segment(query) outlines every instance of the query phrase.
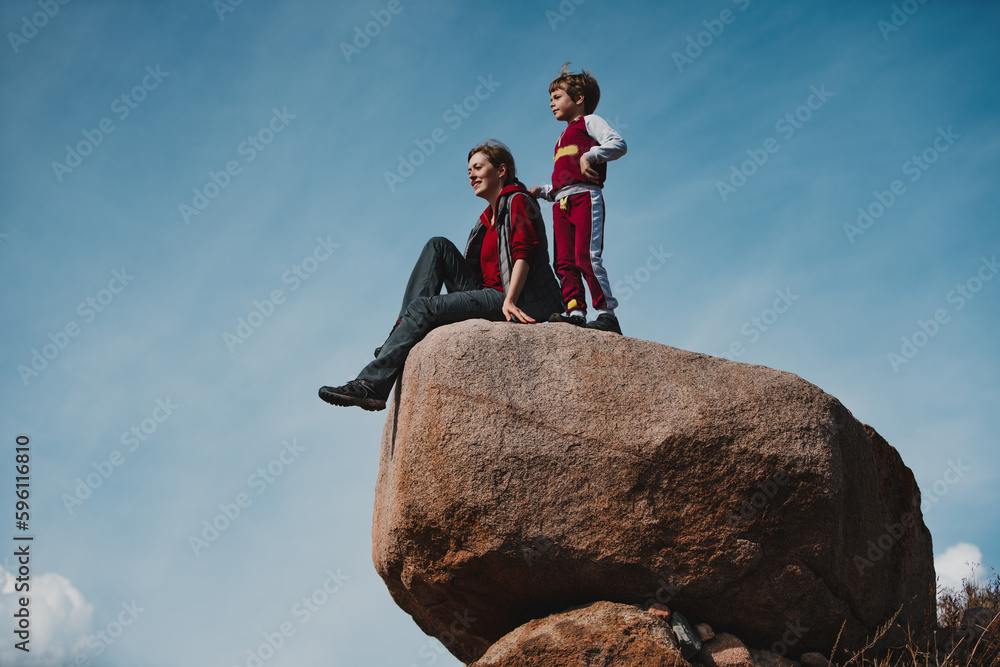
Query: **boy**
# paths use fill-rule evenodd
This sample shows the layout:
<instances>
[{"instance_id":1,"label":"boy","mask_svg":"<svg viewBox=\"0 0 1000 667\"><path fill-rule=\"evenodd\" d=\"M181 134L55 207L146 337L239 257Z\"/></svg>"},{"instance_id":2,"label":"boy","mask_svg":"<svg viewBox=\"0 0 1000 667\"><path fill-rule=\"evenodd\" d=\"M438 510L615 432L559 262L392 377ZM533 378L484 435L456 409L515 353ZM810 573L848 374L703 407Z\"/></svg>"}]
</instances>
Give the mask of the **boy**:
<instances>
[{"instance_id":1,"label":"boy","mask_svg":"<svg viewBox=\"0 0 1000 667\"><path fill-rule=\"evenodd\" d=\"M604 119L594 114L600 95L598 84L587 70L576 74L568 72L565 63L559 76L550 83L550 106L556 119L568 123L556 145L552 183L530 189L533 196L555 202L553 209L554 266L560 281L566 312L551 315L549 322L562 322L622 334L615 312L617 306L602 259L604 235L604 205L602 189L606 176L606 162L621 157L627 150L626 144ZM587 282L597 317L588 324L583 279Z\"/></svg>"}]
</instances>

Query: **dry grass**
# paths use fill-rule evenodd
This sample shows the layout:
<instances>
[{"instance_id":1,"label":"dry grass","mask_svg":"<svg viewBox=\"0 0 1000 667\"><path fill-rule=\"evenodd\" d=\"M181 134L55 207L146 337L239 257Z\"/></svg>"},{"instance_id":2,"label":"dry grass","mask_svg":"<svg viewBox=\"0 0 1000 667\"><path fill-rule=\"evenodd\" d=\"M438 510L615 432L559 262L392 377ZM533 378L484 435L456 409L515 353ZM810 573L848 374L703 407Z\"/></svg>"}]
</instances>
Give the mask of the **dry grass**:
<instances>
[{"instance_id":1,"label":"dry grass","mask_svg":"<svg viewBox=\"0 0 1000 667\"><path fill-rule=\"evenodd\" d=\"M889 656L876 660L866 658L864 653L874 645L887 628L882 628L866 648L840 663L840 667L957 667L1000 667L1000 615L996 616L985 632L978 636L969 633L960 623L966 610L981 607L1000 610L1000 575L994 572L991 578L984 581L976 577L974 567L972 576L964 580L960 590L943 587L938 588L938 614L936 623L917 636L911 636L905 646L895 649Z\"/></svg>"}]
</instances>

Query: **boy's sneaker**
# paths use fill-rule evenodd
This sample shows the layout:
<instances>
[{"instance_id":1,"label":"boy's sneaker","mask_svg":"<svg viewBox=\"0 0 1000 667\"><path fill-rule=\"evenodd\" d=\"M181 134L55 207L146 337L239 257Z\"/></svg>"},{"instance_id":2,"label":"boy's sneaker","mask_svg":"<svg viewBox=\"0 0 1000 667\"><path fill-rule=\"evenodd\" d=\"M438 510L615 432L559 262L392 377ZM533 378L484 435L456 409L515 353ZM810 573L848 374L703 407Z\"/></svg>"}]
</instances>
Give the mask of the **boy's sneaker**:
<instances>
[{"instance_id":1,"label":"boy's sneaker","mask_svg":"<svg viewBox=\"0 0 1000 667\"><path fill-rule=\"evenodd\" d=\"M571 315L559 313L553 313L548 320L551 323L566 323L582 327L587 327L586 317L579 315Z\"/></svg>"},{"instance_id":2,"label":"boy's sneaker","mask_svg":"<svg viewBox=\"0 0 1000 667\"><path fill-rule=\"evenodd\" d=\"M338 387L323 386L319 390L319 397L324 401L333 405L342 406L357 406L369 411L378 411L386 409L386 397L381 396L369 382L364 380L353 380L342 386Z\"/></svg>"},{"instance_id":3,"label":"boy's sneaker","mask_svg":"<svg viewBox=\"0 0 1000 667\"><path fill-rule=\"evenodd\" d=\"M622 333L619 322L616 316L608 313L600 313L595 320L586 324L587 328L600 330L622 335Z\"/></svg>"}]
</instances>

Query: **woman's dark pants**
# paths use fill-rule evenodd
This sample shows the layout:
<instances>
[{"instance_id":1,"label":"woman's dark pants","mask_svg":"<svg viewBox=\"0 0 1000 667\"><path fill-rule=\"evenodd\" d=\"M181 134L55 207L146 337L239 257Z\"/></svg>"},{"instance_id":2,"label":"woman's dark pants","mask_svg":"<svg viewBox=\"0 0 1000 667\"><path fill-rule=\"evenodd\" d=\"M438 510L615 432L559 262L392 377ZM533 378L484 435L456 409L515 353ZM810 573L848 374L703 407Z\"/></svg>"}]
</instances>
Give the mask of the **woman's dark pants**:
<instances>
[{"instance_id":1,"label":"woman's dark pants","mask_svg":"<svg viewBox=\"0 0 1000 667\"><path fill-rule=\"evenodd\" d=\"M477 276L456 246L446 238L436 237L428 241L414 267L404 295L399 322L381 349L377 358L363 369L357 377L371 383L381 395L388 397L394 383L402 370L409 351L431 330L438 326L476 318L498 321L503 320L502 308L504 293L492 288L482 289ZM447 290L448 294L440 294L443 285Z\"/></svg>"}]
</instances>

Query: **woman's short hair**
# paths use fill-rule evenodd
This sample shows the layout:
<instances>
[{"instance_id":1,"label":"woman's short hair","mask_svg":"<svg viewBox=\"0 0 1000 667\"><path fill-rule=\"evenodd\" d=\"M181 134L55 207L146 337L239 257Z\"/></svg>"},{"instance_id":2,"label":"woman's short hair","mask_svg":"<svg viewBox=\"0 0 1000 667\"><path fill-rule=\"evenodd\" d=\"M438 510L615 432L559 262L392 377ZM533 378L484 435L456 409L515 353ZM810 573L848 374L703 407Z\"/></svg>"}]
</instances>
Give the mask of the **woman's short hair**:
<instances>
[{"instance_id":1,"label":"woman's short hair","mask_svg":"<svg viewBox=\"0 0 1000 667\"><path fill-rule=\"evenodd\" d=\"M489 161L495 168L499 168L501 164L506 165L506 174L504 186L517 182L516 173L516 169L514 159L508 147L503 143L497 140L491 139L483 142L470 149L467 160L471 160L472 156L478 153L484 154Z\"/></svg>"}]
</instances>

